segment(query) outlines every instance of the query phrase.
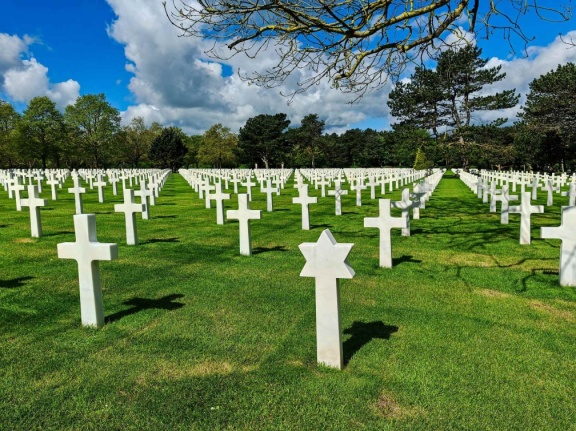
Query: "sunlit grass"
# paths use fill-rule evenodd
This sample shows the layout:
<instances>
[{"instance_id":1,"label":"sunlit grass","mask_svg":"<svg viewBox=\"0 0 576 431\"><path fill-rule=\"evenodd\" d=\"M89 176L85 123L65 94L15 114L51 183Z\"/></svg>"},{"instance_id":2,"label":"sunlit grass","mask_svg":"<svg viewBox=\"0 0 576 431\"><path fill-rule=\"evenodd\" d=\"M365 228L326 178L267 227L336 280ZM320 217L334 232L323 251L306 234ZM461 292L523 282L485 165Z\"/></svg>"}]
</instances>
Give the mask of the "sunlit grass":
<instances>
[{"instance_id":1,"label":"sunlit grass","mask_svg":"<svg viewBox=\"0 0 576 431\"><path fill-rule=\"evenodd\" d=\"M76 262L57 258L56 244L73 240L74 197L64 192L41 211L45 237L30 239L28 212L16 212L13 199L0 198L0 429L329 429L458 430L467 429L522 430L575 429L576 292L558 284L559 241L539 239L539 226L560 224L560 207L568 201L561 197L543 214L533 215L532 246L519 245L519 219L513 215L506 227L462 182L447 174L418 220L411 221L412 236L402 237L399 230L392 230L394 269L378 268L378 230L363 228L363 217L376 217L378 206L365 192L363 207L356 207L354 195L343 197L343 217L334 216L334 198L322 198L311 209L311 231L301 231L300 207L290 202L296 194L290 182L274 203L275 211L268 214L264 194L254 193L252 208L262 210L262 220L252 222L253 257L239 256L237 222L216 225L215 209L209 210L180 176L171 176L148 220L138 220L139 246L125 246L124 216L113 212L113 205L122 201L107 191L105 204L98 204L96 189L85 195L85 212L97 213L98 241L119 243L119 260L100 263L107 325L99 330L82 328L80 320ZM297 247L300 243L316 241L324 228L330 228L337 241L355 243L348 261L357 273L354 279L341 281L341 306L346 366L342 372L316 366L314 280L298 276L305 262ZM227 210L235 207L236 199L225 202ZM399 199L400 190L383 197ZM545 205L544 192L538 202Z\"/></svg>"}]
</instances>

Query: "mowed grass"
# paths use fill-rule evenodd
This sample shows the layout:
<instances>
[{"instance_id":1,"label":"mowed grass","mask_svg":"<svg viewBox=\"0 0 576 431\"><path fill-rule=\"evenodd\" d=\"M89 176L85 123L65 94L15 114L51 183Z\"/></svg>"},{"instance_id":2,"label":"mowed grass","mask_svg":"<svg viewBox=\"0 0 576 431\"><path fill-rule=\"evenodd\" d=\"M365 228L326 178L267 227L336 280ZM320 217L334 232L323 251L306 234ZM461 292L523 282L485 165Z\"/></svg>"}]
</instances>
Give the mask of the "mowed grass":
<instances>
[{"instance_id":1,"label":"mowed grass","mask_svg":"<svg viewBox=\"0 0 576 431\"><path fill-rule=\"evenodd\" d=\"M20 429L351 430L576 430L576 292L558 284L559 241L539 239L539 226L560 224L560 205L567 205L567 198L557 197L554 206L533 217L533 245L519 245L519 216L511 214L507 227L459 180L448 171L418 219L411 222L412 236L402 237L399 230L392 230L394 269L378 268L378 229L363 228L363 217L376 217L379 205L364 192L363 207L356 207L353 193L343 198L343 216L335 217L333 197L319 198L319 204L311 206L311 231L301 231L300 206L290 203L296 194L291 181L274 202L275 212L266 212L265 195L255 192L251 208L263 210L261 220L252 222L253 257L239 256L237 222L216 225L215 209L207 209L180 175L172 174L151 212L151 220L138 220L139 246L125 246L124 217L112 209L122 199L107 190L105 203L98 203L96 189L84 195L84 212L96 214L99 242L118 242L119 260L100 263L107 326L97 330L81 327L76 261L57 259L57 243L73 241L74 197L62 188L59 199L41 210L45 237L31 240L28 209L16 213L14 201L0 195L0 429ZM327 227L339 242L355 243L348 260L356 272L355 279L340 282L345 369L338 371L316 365L314 279L298 277L305 261L297 245L315 241ZM399 190L383 197L399 200ZM236 208L235 196L225 207ZM545 193L541 192L539 202L545 205ZM41 196L50 199L47 187Z\"/></svg>"}]
</instances>

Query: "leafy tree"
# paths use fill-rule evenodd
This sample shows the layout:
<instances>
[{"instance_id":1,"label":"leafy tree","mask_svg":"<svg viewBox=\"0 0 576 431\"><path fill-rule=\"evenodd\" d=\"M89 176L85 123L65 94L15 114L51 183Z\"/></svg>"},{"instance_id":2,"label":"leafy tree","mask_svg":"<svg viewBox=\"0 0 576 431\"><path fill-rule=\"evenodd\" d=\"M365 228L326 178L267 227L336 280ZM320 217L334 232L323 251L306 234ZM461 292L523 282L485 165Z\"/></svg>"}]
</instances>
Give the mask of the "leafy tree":
<instances>
[{"instance_id":1,"label":"leafy tree","mask_svg":"<svg viewBox=\"0 0 576 431\"><path fill-rule=\"evenodd\" d=\"M162 130L159 136L156 137L152 143L148 157L156 167L162 168L169 167L173 172L177 172L180 167L182 167L184 158L188 150L184 143L182 137L183 133L178 127L167 127Z\"/></svg>"},{"instance_id":2,"label":"leafy tree","mask_svg":"<svg viewBox=\"0 0 576 431\"><path fill-rule=\"evenodd\" d=\"M319 142L320 151L323 156L323 163L324 167L344 168L352 166L352 163L348 144L345 139L335 133L330 134L326 134L322 136Z\"/></svg>"},{"instance_id":3,"label":"leafy tree","mask_svg":"<svg viewBox=\"0 0 576 431\"><path fill-rule=\"evenodd\" d=\"M477 38L487 38L496 31L502 32L504 37L517 36L525 43L531 39L523 33L523 23L532 26L531 17L566 20L571 17L570 10L543 0L510 0L501 2L490 0L445 0L415 1L411 0L283 1L246 0L241 2L227 0L171 1L172 7L164 5L168 19L186 35L215 41L214 48L207 53L218 59L243 52L253 59L268 46L280 52L277 64L243 77L249 81L267 87L277 87L300 69L307 70L296 92L304 91L324 80L346 91L362 94L369 89L381 87L388 77L398 77L408 64L419 61L449 43L449 39L462 40L464 30L475 34ZM228 46L230 52L222 53L220 47Z\"/></svg>"},{"instance_id":4,"label":"leafy tree","mask_svg":"<svg viewBox=\"0 0 576 431\"><path fill-rule=\"evenodd\" d=\"M184 159L184 165L188 167L192 166L197 168L199 166L198 157L198 151L202 143L202 135L192 135L187 137L184 142L188 150Z\"/></svg>"},{"instance_id":5,"label":"leafy tree","mask_svg":"<svg viewBox=\"0 0 576 431\"><path fill-rule=\"evenodd\" d=\"M154 123L149 127L147 127L142 117L134 117L129 125L122 127L125 134L125 138L122 143L122 159L131 167L135 168L139 167L142 162L146 162L149 151L153 141L161 132L162 128L158 123Z\"/></svg>"},{"instance_id":6,"label":"leafy tree","mask_svg":"<svg viewBox=\"0 0 576 431\"><path fill-rule=\"evenodd\" d=\"M18 156L17 144L18 130L18 125L21 117L11 104L0 99L0 159L2 162L2 167L9 168L13 168L17 164Z\"/></svg>"},{"instance_id":7,"label":"leafy tree","mask_svg":"<svg viewBox=\"0 0 576 431\"><path fill-rule=\"evenodd\" d=\"M279 165L284 159L288 158L289 150L287 147L287 142L284 138L283 132L289 126L290 122L285 113L274 114L276 115L262 114L248 119L244 127L240 128L238 139L238 145L241 151L242 161L250 164L263 162L266 169L273 165Z\"/></svg>"},{"instance_id":8,"label":"leafy tree","mask_svg":"<svg viewBox=\"0 0 576 431\"><path fill-rule=\"evenodd\" d=\"M42 169L47 169L48 157L53 157L58 167L60 158L59 145L64 137L64 123L62 114L57 109L55 103L45 96L33 98L29 103L28 107L24 110L22 120L20 123L20 147L21 155L31 163L36 159L40 160Z\"/></svg>"},{"instance_id":9,"label":"leafy tree","mask_svg":"<svg viewBox=\"0 0 576 431\"><path fill-rule=\"evenodd\" d=\"M236 159L236 154L238 142L237 136L231 132L229 128L223 127L222 124L216 124L209 128L202 136L201 144L198 149L197 157L200 164L205 164L215 168L230 167L234 166Z\"/></svg>"},{"instance_id":10,"label":"leafy tree","mask_svg":"<svg viewBox=\"0 0 576 431\"><path fill-rule=\"evenodd\" d=\"M99 168L103 166L105 156L110 152L114 139L115 135L120 129L120 114L118 110L110 105L106 100L104 94L89 94L78 97L75 103L66 107L64 118L67 124L71 127L76 130L75 138L78 145L85 153L86 159L93 168Z\"/></svg>"},{"instance_id":11,"label":"leafy tree","mask_svg":"<svg viewBox=\"0 0 576 431\"><path fill-rule=\"evenodd\" d=\"M325 125L325 121L319 119L318 114L309 114L302 119L300 127L290 130L290 135L296 155L297 164L300 166L307 166L315 168L317 159L322 155L320 145L320 141L323 131Z\"/></svg>"},{"instance_id":12,"label":"leafy tree","mask_svg":"<svg viewBox=\"0 0 576 431\"><path fill-rule=\"evenodd\" d=\"M426 152L428 148L433 147L433 141L430 135L427 131L406 125L393 125L393 131L389 132L387 138L390 148L392 165L403 167L412 167L419 147Z\"/></svg>"},{"instance_id":13,"label":"leafy tree","mask_svg":"<svg viewBox=\"0 0 576 431\"><path fill-rule=\"evenodd\" d=\"M413 169L418 170L422 170L430 168L430 164L421 148L418 148L415 159Z\"/></svg>"},{"instance_id":14,"label":"leafy tree","mask_svg":"<svg viewBox=\"0 0 576 431\"><path fill-rule=\"evenodd\" d=\"M563 65L559 65L556 70L551 71L535 79L529 84L530 90L528 94L526 103L520 116L532 132L541 138L546 137L540 142L549 147L547 153L552 156L563 172L566 166L566 161L574 160L574 152L576 144L576 66L573 62ZM551 145L556 141L560 145Z\"/></svg>"}]
</instances>

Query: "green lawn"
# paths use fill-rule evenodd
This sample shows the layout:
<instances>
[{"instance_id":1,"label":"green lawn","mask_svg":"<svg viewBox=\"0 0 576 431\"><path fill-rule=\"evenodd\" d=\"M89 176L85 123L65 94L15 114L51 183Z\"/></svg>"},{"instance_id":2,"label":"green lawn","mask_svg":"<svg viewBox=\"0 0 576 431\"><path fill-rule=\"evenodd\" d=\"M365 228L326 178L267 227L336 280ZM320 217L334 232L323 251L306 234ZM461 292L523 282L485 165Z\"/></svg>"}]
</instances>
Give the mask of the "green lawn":
<instances>
[{"instance_id":1,"label":"green lawn","mask_svg":"<svg viewBox=\"0 0 576 431\"><path fill-rule=\"evenodd\" d=\"M559 241L539 239L539 226L560 224L560 207L569 199L556 197L556 204L533 218L533 245L519 245L519 215L511 215L508 227L460 181L447 172L407 238L392 230L394 269L378 268L378 229L363 229L363 218L377 216L378 206L365 190L363 207L356 207L354 194L343 197L343 217L334 216L334 198L322 198L311 209L311 231L301 231L300 207L290 202L296 194L291 181L275 202L275 212L266 213L266 195L255 192L252 208L263 210L261 220L252 222L253 257L239 256L237 222L217 226L215 209L208 210L180 175L171 176L151 212L151 220L138 220L139 246L125 246L124 215L113 212L113 204L122 202L107 190L106 203L98 204L96 189L83 196L85 213L96 213L99 242L118 242L119 260L100 263L107 325L98 330L81 327L76 261L57 259L57 243L73 240L74 197L62 189L59 200L41 210L45 237L31 240L27 207L20 213L3 192L0 201L0 429L147 429L224 430L576 430L576 290L558 285ZM340 281L345 367L341 372L316 365L314 279L298 277L305 261L297 245L316 241L324 228L329 228L337 241L355 243L348 260L356 272L355 279ZM399 200L400 190L384 197ZM235 199L226 202L227 209L235 209ZM545 193L540 194L539 203L545 204ZM41 196L50 199L49 188Z\"/></svg>"}]
</instances>

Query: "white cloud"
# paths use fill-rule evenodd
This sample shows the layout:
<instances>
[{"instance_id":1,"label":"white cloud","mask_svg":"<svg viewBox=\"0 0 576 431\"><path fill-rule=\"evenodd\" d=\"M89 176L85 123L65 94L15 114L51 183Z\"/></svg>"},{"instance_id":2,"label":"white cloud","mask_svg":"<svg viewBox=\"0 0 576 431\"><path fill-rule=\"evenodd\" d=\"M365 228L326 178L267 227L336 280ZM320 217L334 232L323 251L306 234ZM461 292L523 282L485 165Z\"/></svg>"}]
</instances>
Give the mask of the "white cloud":
<instances>
[{"instance_id":1,"label":"white cloud","mask_svg":"<svg viewBox=\"0 0 576 431\"><path fill-rule=\"evenodd\" d=\"M59 110L63 110L66 105L74 102L79 94L80 86L77 81L71 80L59 83L51 83L48 77L48 68L40 63L33 56L28 59L22 57L28 52L28 46L35 41L26 35L22 38L15 35L0 34L0 88L12 101L27 103L33 98L39 96L47 96L54 101Z\"/></svg>"},{"instance_id":2,"label":"white cloud","mask_svg":"<svg viewBox=\"0 0 576 431\"><path fill-rule=\"evenodd\" d=\"M128 122L136 116L143 116L148 123L153 121L181 126L188 133L201 133L214 124L221 123L236 131L251 117L260 114L286 113L293 124L297 124L306 114L315 113L326 122L328 131L345 128L368 117L386 117L388 113L386 102L386 91L372 92L354 105L348 103L353 97L331 88L327 83L322 83L295 97L289 106L287 98L279 93L290 94L299 88L297 83L306 78L306 71L298 71L277 89L267 89L249 84L238 77L238 70L248 74L256 69L262 71L277 64L277 53L272 49L260 53L256 61L240 54L226 61L226 65L233 69L233 76L223 76L223 67L206 56L204 52L212 45L196 38L179 37L179 31L171 25L165 16L161 2L154 0L136 0L129 2L118 0L108 0L118 18L108 29L110 36L125 46L125 54L128 61L127 70L135 74L128 85L138 104L130 107L123 114L124 121Z\"/></svg>"},{"instance_id":3,"label":"white cloud","mask_svg":"<svg viewBox=\"0 0 576 431\"><path fill-rule=\"evenodd\" d=\"M488 68L498 66L502 67L501 71L506 73L506 77L501 81L485 89L490 93L494 93L515 88L517 93L520 93L521 97L518 105L514 107L496 114L484 113L478 115L478 120L487 121L499 117L508 117L510 122L516 121L516 115L521 109L526 100L526 96L529 92L529 85L534 79L555 69L561 64L565 64L571 62L576 63L576 48L566 44L562 40L559 35L552 43L545 47L537 46L530 47L528 51L529 56L525 57L518 57L507 60L503 60L495 57L490 59L486 66ZM576 31L573 31L562 37L565 41L571 38L576 38Z\"/></svg>"}]
</instances>

